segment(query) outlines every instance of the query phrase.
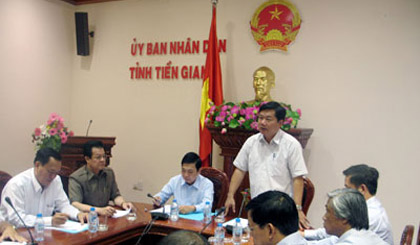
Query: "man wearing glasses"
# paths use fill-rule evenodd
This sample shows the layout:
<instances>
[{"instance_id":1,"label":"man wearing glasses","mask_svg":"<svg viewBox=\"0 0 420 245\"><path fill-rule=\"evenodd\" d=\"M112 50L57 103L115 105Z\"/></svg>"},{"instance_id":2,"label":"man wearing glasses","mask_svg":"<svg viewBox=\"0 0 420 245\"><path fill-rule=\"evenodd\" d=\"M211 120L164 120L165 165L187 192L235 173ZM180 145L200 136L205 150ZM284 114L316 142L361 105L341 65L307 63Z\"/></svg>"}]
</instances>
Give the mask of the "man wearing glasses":
<instances>
[{"instance_id":1,"label":"man wearing glasses","mask_svg":"<svg viewBox=\"0 0 420 245\"><path fill-rule=\"evenodd\" d=\"M71 204L82 211L89 212L91 206L95 208L99 215L108 216L112 216L116 211L113 207L109 205L109 201L113 201L116 206L119 206L124 209L129 209L133 207L132 203L126 202L121 195L117 185L115 175L112 169L106 166L106 156L103 143L100 141L89 141L84 146L83 153L87 164L80 168L70 175L69 184L69 195Z\"/></svg>"}]
</instances>

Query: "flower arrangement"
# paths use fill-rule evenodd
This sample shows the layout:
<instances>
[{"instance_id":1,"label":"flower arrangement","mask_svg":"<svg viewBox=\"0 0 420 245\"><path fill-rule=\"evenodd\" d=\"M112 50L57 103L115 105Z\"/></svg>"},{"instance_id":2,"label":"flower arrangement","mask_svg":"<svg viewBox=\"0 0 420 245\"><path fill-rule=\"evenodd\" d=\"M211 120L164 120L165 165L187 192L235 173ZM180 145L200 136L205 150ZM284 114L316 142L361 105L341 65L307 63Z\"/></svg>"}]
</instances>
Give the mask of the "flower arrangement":
<instances>
[{"instance_id":1,"label":"flower arrangement","mask_svg":"<svg viewBox=\"0 0 420 245\"><path fill-rule=\"evenodd\" d=\"M69 131L67 127L64 126L64 119L56 113L51 113L48 120L46 125L42 125L39 127L35 128L34 132L32 135L32 142L35 143L35 149L38 150L44 148L49 147L59 152L61 149L61 145L67 142L68 137L74 135L73 131Z\"/></svg>"},{"instance_id":2,"label":"flower arrangement","mask_svg":"<svg viewBox=\"0 0 420 245\"><path fill-rule=\"evenodd\" d=\"M212 125L216 127L221 127L221 133L223 134L227 132L227 128L241 128L249 130L257 130L257 116L260 106L268 102L261 102L257 101L249 104L246 102L235 103L231 102L226 102L219 106L212 105L209 110L205 121L206 125ZM291 128L296 128L297 124L301 116L301 112L300 108L295 111L292 110L291 105L280 103L286 110L286 116L282 126L282 130L288 130Z\"/></svg>"}]
</instances>

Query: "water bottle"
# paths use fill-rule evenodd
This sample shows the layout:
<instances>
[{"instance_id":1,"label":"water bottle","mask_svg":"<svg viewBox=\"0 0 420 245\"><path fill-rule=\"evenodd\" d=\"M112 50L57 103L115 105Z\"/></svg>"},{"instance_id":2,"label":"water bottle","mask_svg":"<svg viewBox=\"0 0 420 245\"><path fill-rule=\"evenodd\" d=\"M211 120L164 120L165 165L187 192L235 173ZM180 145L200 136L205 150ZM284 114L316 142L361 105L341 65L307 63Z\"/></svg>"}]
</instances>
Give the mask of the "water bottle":
<instances>
[{"instance_id":1,"label":"water bottle","mask_svg":"<svg viewBox=\"0 0 420 245\"><path fill-rule=\"evenodd\" d=\"M225 230L222 225L222 223L218 223L217 226L216 230L215 228L215 233L214 238L215 236L215 243L213 244L218 245L223 245L224 243L225 234Z\"/></svg>"},{"instance_id":2,"label":"water bottle","mask_svg":"<svg viewBox=\"0 0 420 245\"><path fill-rule=\"evenodd\" d=\"M42 214L40 213L38 213L36 217L34 226L35 230L35 240L38 242L40 242L44 240L44 226L45 228L44 222L42 218Z\"/></svg>"},{"instance_id":3,"label":"water bottle","mask_svg":"<svg viewBox=\"0 0 420 245\"><path fill-rule=\"evenodd\" d=\"M170 212L170 220L173 221L177 221L179 218L179 210L178 205L176 199L174 199L171 205Z\"/></svg>"},{"instance_id":4,"label":"water bottle","mask_svg":"<svg viewBox=\"0 0 420 245\"><path fill-rule=\"evenodd\" d=\"M88 216L88 228L89 232L94 233L96 233L98 230L98 216L96 212L94 207L91 207Z\"/></svg>"},{"instance_id":5,"label":"water bottle","mask_svg":"<svg viewBox=\"0 0 420 245\"><path fill-rule=\"evenodd\" d=\"M240 218L236 218L235 223L232 234L232 240L234 245L238 245L241 244L242 236L242 227L240 222Z\"/></svg>"},{"instance_id":6,"label":"water bottle","mask_svg":"<svg viewBox=\"0 0 420 245\"><path fill-rule=\"evenodd\" d=\"M205 206L203 212L204 216L203 218L203 222L206 224L210 222L211 220L211 209L210 202L208 201L206 201Z\"/></svg>"}]
</instances>

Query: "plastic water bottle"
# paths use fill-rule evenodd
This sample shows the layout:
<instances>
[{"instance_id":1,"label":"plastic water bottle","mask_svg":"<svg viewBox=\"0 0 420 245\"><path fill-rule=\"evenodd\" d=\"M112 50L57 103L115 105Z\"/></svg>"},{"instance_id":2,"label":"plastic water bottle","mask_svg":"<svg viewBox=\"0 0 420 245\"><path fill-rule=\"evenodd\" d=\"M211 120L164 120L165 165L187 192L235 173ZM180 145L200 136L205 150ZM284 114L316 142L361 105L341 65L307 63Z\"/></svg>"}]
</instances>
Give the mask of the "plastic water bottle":
<instances>
[{"instance_id":1,"label":"plastic water bottle","mask_svg":"<svg viewBox=\"0 0 420 245\"><path fill-rule=\"evenodd\" d=\"M235 223L232 234L232 240L234 245L238 245L241 244L242 236L242 227L240 222L240 218L236 218Z\"/></svg>"},{"instance_id":2,"label":"plastic water bottle","mask_svg":"<svg viewBox=\"0 0 420 245\"><path fill-rule=\"evenodd\" d=\"M171 205L170 212L170 220L173 221L177 221L179 218L179 210L178 205L176 199L174 199Z\"/></svg>"},{"instance_id":3,"label":"plastic water bottle","mask_svg":"<svg viewBox=\"0 0 420 245\"><path fill-rule=\"evenodd\" d=\"M98 230L98 216L96 212L94 207L91 207L90 211L88 215L88 228L89 232L94 233L96 233Z\"/></svg>"},{"instance_id":4,"label":"plastic water bottle","mask_svg":"<svg viewBox=\"0 0 420 245\"><path fill-rule=\"evenodd\" d=\"M204 216L203 218L203 222L206 224L210 222L211 220L211 208L210 203L208 200L205 204L205 206L203 212Z\"/></svg>"},{"instance_id":5,"label":"plastic water bottle","mask_svg":"<svg viewBox=\"0 0 420 245\"><path fill-rule=\"evenodd\" d=\"M225 230L222 225L222 223L218 223L217 226L216 230L215 228L215 233L214 238L215 236L215 243L213 244L218 245L223 245L224 243L225 234Z\"/></svg>"},{"instance_id":6,"label":"plastic water bottle","mask_svg":"<svg viewBox=\"0 0 420 245\"><path fill-rule=\"evenodd\" d=\"M44 222L42 218L42 214L40 213L38 213L36 217L34 226L35 230L35 240L38 242L40 242L44 240L44 226L45 228Z\"/></svg>"}]
</instances>

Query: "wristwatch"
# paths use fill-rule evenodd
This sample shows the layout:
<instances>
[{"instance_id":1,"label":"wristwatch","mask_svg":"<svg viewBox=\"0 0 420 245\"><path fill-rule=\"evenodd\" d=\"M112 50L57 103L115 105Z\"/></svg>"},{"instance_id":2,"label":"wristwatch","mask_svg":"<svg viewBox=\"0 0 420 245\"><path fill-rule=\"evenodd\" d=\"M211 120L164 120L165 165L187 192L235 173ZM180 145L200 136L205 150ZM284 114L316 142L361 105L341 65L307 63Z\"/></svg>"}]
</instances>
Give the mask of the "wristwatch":
<instances>
[{"instance_id":1,"label":"wristwatch","mask_svg":"<svg viewBox=\"0 0 420 245\"><path fill-rule=\"evenodd\" d=\"M302 206L300 205L296 205L296 207L298 211L302 211Z\"/></svg>"}]
</instances>

